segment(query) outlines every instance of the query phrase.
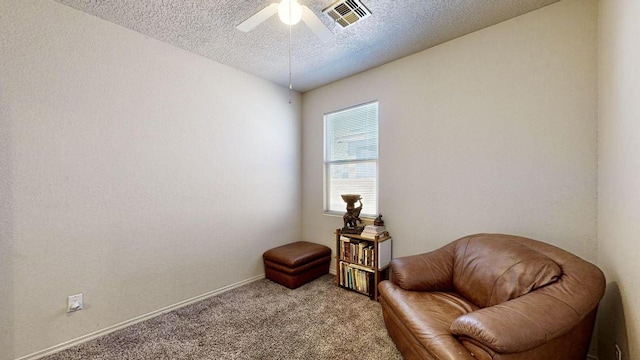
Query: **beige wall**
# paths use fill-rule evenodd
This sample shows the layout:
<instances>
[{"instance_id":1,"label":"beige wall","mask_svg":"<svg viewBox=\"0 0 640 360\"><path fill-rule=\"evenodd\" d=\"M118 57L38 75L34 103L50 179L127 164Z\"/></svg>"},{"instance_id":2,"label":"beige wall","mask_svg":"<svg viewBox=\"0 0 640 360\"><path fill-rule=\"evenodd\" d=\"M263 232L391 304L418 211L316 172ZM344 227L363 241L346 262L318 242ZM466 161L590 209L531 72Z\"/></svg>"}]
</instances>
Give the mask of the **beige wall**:
<instances>
[{"instance_id":1,"label":"beige wall","mask_svg":"<svg viewBox=\"0 0 640 360\"><path fill-rule=\"evenodd\" d=\"M599 190L599 216L598 220L599 264L604 269L609 283L607 297L601 306L600 319L600 360L613 359L615 342L623 349L623 359L640 359L640 243L639 238L640 226L640 43L637 38L640 33L640 2L631 0L600 0L599 5Z\"/></svg>"},{"instance_id":2,"label":"beige wall","mask_svg":"<svg viewBox=\"0 0 640 360\"><path fill-rule=\"evenodd\" d=\"M379 208L394 239L393 249L395 257L429 251L464 235L479 232L504 232L537 238L560 246L591 261L596 260L596 111L596 1L569 0L560 2L375 69L303 94L303 232L305 239L334 247L332 230L342 226L342 218L323 215L323 113L372 100L380 100L380 127Z\"/></svg>"},{"instance_id":3,"label":"beige wall","mask_svg":"<svg viewBox=\"0 0 640 360\"><path fill-rule=\"evenodd\" d=\"M51 1L33 0L3 0L0 6L0 250L1 258L0 321L0 359L14 359L262 274L261 252L274 246L298 240L301 234L300 199L300 97L288 104L288 90ZM68 316L66 312L66 296L83 292L86 309Z\"/></svg>"}]
</instances>

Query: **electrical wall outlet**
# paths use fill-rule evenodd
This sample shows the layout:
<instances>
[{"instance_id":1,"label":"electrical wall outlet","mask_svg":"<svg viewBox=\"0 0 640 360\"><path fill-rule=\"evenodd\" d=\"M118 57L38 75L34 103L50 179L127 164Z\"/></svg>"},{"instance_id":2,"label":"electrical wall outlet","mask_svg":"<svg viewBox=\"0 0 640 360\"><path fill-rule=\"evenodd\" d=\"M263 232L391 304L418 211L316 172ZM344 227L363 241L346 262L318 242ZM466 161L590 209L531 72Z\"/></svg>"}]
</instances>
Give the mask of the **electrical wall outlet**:
<instances>
[{"instance_id":1,"label":"electrical wall outlet","mask_svg":"<svg viewBox=\"0 0 640 360\"><path fill-rule=\"evenodd\" d=\"M83 309L83 295L82 293L74 295L68 296L68 304L67 311L68 313L77 311Z\"/></svg>"}]
</instances>

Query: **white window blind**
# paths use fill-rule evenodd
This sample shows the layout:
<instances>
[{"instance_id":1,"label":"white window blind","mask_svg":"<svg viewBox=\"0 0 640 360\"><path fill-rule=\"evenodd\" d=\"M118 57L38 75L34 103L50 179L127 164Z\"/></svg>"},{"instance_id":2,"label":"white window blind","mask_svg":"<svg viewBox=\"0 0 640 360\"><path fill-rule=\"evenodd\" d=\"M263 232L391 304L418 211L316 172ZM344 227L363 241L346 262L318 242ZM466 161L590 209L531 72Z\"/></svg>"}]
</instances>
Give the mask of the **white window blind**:
<instances>
[{"instance_id":1,"label":"white window blind","mask_svg":"<svg viewBox=\"0 0 640 360\"><path fill-rule=\"evenodd\" d=\"M362 198L363 207L361 215L377 216L377 205L378 196L377 189L378 161L378 102L372 102L332 113L325 114L325 212L338 213L345 213L346 203L341 199L341 194L359 194Z\"/></svg>"}]
</instances>

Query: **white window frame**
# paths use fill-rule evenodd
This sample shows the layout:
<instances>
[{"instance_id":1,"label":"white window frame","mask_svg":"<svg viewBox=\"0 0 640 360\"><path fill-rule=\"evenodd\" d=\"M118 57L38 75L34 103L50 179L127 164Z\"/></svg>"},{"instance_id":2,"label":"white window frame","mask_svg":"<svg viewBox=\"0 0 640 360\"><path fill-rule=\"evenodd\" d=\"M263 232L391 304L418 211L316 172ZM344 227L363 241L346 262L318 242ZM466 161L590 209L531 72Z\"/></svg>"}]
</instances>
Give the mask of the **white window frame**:
<instances>
[{"instance_id":1,"label":"white window frame","mask_svg":"<svg viewBox=\"0 0 640 360\"><path fill-rule=\"evenodd\" d=\"M370 213L365 213L365 209L371 208L367 206L372 204L366 200L372 201L364 196L362 200L364 205L363 209L362 218L375 218L378 214L379 209L378 205L379 191L379 134L380 115L379 110L379 101L375 100L328 113L324 114L323 129L323 133L324 139L323 143L324 147L323 155L324 159L323 188L323 204L324 214L331 215L343 215L346 210L346 203L342 202L342 207L331 209L330 191L331 181L329 169L331 165L344 164L360 164L373 162L375 165L375 200L373 204L374 211ZM329 160L329 145L328 132L327 124L329 116L344 112L350 111L362 107L371 105L376 104L377 120L376 118L377 144L377 149L375 158L370 158L359 160Z\"/></svg>"}]
</instances>

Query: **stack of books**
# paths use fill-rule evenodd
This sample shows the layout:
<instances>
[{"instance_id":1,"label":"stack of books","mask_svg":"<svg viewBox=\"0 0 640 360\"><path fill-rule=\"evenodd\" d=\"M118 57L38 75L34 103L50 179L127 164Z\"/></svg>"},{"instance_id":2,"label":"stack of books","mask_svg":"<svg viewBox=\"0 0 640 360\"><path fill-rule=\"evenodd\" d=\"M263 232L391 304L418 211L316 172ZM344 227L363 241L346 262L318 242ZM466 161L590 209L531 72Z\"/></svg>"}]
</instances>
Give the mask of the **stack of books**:
<instances>
[{"instance_id":1,"label":"stack of books","mask_svg":"<svg viewBox=\"0 0 640 360\"><path fill-rule=\"evenodd\" d=\"M359 292L367 294L371 297L373 297L375 280L374 279L374 274L373 270L340 261L340 270L341 274L340 279L340 285Z\"/></svg>"},{"instance_id":2,"label":"stack of books","mask_svg":"<svg viewBox=\"0 0 640 360\"><path fill-rule=\"evenodd\" d=\"M374 247L373 243L366 240L351 239L347 237L341 236L340 239L340 249L341 259L367 266L372 267L374 266Z\"/></svg>"},{"instance_id":3,"label":"stack of books","mask_svg":"<svg viewBox=\"0 0 640 360\"><path fill-rule=\"evenodd\" d=\"M383 225L366 225L362 233L361 234L362 237L371 239L375 239L379 237L381 237L388 234L388 233L385 226Z\"/></svg>"}]
</instances>

